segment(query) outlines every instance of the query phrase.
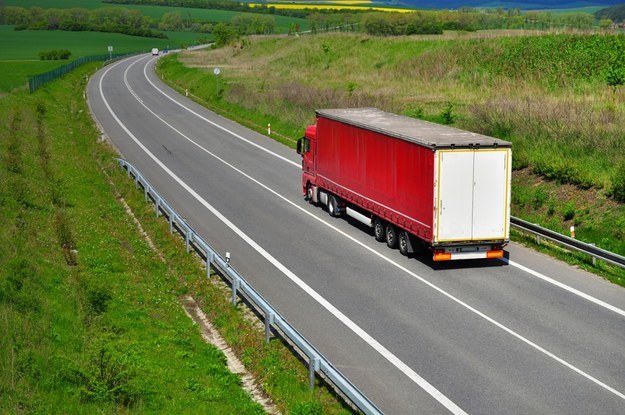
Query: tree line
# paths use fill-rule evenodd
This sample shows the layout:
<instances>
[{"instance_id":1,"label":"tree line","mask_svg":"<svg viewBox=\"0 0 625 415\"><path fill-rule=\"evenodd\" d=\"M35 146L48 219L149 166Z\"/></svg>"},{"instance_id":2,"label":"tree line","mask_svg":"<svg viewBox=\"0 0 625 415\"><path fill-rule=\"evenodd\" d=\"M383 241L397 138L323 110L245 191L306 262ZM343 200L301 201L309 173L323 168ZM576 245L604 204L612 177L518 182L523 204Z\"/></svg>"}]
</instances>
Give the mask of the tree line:
<instances>
[{"instance_id":1,"label":"tree line","mask_svg":"<svg viewBox=\"0 0 625 415\"><path fill-rule=\"evenodd\" d=\"M151 30L155 22L150 17L142 15L139 11L115 7L107 7L90 10L81 8L59 9L45 9L38 7L25 8L12 6L0 7L0 24L9 25L16 25L15 30L55 30L111 32L143 37L166 38L164 34Z\"/></svg>"},{"instance_id":2,"label":"tree line","mask_svg":"<svg viewBox=\"0 0 625 415\"><path fill-rule=\"evenodd\" d=\"M164 13L160 20L155 20L148 16L144 16L137 10L131 10L120 7L107 7L90 10L81 8L61 9L43 9L39 7L26 8L10 6L0 7L0 24L9 25L15 25L15 30L53 30L113 32L137 36L159 38L167 38L166 35L155 30L170 31L189 31L201 33L212 33L217 25L221 25L217 30L222 29L223 23L208 21L199 21L186 14L177 11ZM275 20L272 16L259 14L255 15L242 14L233 17L230 23L225 25L232 27L233 36L240 36L256 34L271 34L275 32Z\"/></svg>"}]
</instances>

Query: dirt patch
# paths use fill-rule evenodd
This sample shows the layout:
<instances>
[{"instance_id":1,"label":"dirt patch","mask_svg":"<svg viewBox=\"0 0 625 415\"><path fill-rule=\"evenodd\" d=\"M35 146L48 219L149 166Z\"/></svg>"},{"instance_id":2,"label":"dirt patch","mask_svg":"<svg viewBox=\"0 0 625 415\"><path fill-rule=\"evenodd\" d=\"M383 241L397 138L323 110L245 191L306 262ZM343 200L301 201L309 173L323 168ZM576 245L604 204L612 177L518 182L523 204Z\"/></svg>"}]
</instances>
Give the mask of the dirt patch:
<instances>
[{"instance_id":1,"label":"dirt patch","mask_svg":"<svg viewBox=\"0 0 625 415\"><path fill-rule=\"evenodd\" d=\"M272 402L267 396L250 373L245 368L243 364L210 322L191 296L185 296L181 298L181 302L186 313L200 328L202 337L205 341L214 345L224 353L227 359L228 369L233 373L240 375L242 382L242 386L252 397L257 402L262 405L265 411L270 414L278 414L280 413Z\"/></svg>"}]
</instances>

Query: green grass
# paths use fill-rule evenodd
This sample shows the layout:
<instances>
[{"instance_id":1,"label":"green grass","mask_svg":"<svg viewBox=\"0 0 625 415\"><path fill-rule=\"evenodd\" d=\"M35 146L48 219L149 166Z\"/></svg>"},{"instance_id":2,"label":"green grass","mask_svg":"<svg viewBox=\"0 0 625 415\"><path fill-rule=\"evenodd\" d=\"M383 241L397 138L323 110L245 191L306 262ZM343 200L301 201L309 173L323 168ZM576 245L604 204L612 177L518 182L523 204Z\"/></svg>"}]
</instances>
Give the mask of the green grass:
<instances>
[{"instance_id":1,"label":"green grass","mask_svg":"<svg viewBox=\"0 0 625 415\"><path fill-rule=\"evenodd\" d=\"M167 221L155 218L154 209L118 167L111 148L97 142L99 134L92 121L82 95L87 77L98 65L89 63L31 95L21 90L0 98L0 215L3 219L0 238L0 413L70 413L74 414L167 413L259 414L264 412L240 387L240 379L227 370L222 352L203 342L198 329L183 312L179 299L181 295L192 295L263 384L282 412L301 413L301 408L312 408L316 413L341 414L348 413L323 386L308 391L307 370L278 339L266 346L263 335L238 307L232 307L223 284L207 283L205 270L193 256L186 254L181 238L169 234ZM166 261L152 250L118 200L123 196Z\"/></svg>"},{"instance_id":2,"label":"green grass","mask_svg":"<svg viewBox=\"0 0 625 415\"><path fill-rule=\"evenodd\" d=\"M525 218L564 233L575 224L578 238L625 255L625 206L610 198L610 189L618 174L618 166L625 163L624 145L625 87L619 87L614 95L601 74L611 53L622 47L623 37L604 36L549 35L524 37L490 31L471 34L448 33L443 36L425 36L413 38L377 38L360 35L332 34L298 38L254 39L247 48L234 55L229 49L191 52L161 60L157 69L170 84L182 91L187 89L196 100L261 132L271 123L273 136L284 137L281 141L289 145L303 133L304 127L314 121L314 108L369 106L439 122L451 115L455 126L513 141L515 175L522 179L513 181L513 215ZM211 71L214 66L223 68L218 89Z\"/></svg>"},{"instance_id":3,"label":"green grass","mask_svg":"<svg viewBox=\"0 0 625 415\"><path fill-rule=\"evenodd\" d=\"M4 225L0 233L0 323L3 335L0 341L0 412L115 413L125 408L145 412L173 413L202 405L208 411L231 413L263 413L239 387L239 379L227 371L223 354L214 347L203 343L197 329L183 313L177 297L184 292L185 279L168 264L161 262L138 233L114 195L114 191L101 169L120 179L121 173L115 172L111 153L96 143L97 132L92 124L82 96L84 76L95 67L91 65L32 95L21 93L5 97L0 101L1 137L1 195L0 204Z\"/></svg>"},{"instance_id":4,"label":"green grass","mask_svg":"<svg viewBox=\"0 0 625 415\"><path fill-rule=\"evenodd\" d=\"M54 69L61 65L56 61L21 61L15 60L13 61L0 61L0 91L10 91L11 89L20 87L27 88L28 86L28 78L34 75L44 73Z\"/></svg>"}]
</instances>

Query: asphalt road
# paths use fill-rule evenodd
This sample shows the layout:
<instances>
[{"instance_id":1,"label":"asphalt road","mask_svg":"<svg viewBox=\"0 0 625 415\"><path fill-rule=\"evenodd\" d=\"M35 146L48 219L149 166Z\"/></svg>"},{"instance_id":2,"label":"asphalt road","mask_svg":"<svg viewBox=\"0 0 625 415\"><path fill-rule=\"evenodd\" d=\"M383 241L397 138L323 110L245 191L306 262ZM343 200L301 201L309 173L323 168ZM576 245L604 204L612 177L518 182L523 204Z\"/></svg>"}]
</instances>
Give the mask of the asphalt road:
<instances>
[{"instance_id":1,"label":"asphalt road","mask_svg":"<svg viewBox=\"0 0 625 415\"><path fill-rule=\"evenodd\" d=\"M233 266L305 336L386 414L472 413L477 414L625 414L625 290L589 274L515 244L508 245L509 259L435 264L426 256L407 258L375 241L371 233L355 222L342 218L331 218L322 208L309 205L302 197L300 185L300 158L293 150L204 109L164 85L153 72L154 58L145 54L104 67L89 81L88 96L93 113L104 132L127 160L134 164L168 201L219 253L231 252Z\"/></svg>"}]
</instances>

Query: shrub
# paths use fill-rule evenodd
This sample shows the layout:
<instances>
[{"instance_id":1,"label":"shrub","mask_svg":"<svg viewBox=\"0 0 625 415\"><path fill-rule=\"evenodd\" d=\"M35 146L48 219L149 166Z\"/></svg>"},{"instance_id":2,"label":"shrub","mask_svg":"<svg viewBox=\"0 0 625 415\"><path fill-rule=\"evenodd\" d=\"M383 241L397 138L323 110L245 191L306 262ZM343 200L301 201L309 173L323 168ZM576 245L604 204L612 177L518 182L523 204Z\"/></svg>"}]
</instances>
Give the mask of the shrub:
<instances>
[{"instance_id":1,"label":"shrub","mask_svg":"<svg viewBox=\"0 0 625 415\"><path fill-rule=\"evenodd\" d=\"M70 55L71 57L71 53L68 49L65 49L61 50L57 50L43 51L38 53L39 56L41 60L64 60L69 59Z\"/></svg>"},{"instance_id":2,"label":"shrub","mask_svg":"<svg viewBox=\"0 0 625 415\"><path fill-rule=\"evenodd\" d=\"M456 117L453 113L454 106L452 102L448 102L446 106L441 113L441 117L444 124L452 124L454 121Z\"/></svg>"},{"instance_id":3,"label":"shrub","mask_svg":"<svg viewBox=\"0 0 625 415\"><path fill-rule=\"evenodd\" d=\"M405 110L404 111L404 115L414 118L419 119L423 119L424 117L424 109L421 107L417 107L415 108L409 108Z\"/></svg>"},{"instance_id":4,"label":"shrub","mask_svg":"<svg viewBox=\"0 0 625 415\"><path fill-rule=\"evenodd\" d=\"M83 384L81 388L81 395L84 400L97 403L104 402L111 402L128 407L136 405L141 399L142 391L137 389L133 382L137 378L139 366L135 356L129 348L106 336L95 341L92 348L88 367L82 374Z\"/></svg>"},{"instance_id":5,"label":"shrub","mask_svg":"<svg viewBox=\"0 0 625 415\"><path fill-rule=\"evenodd\" d=\"M563 213L563 217L565 221L571 220L574 218L576 211L576 207L574 203L575 202L570 201L565 204L565 205L562 212Z\"/></svg>"}]
</instances>

